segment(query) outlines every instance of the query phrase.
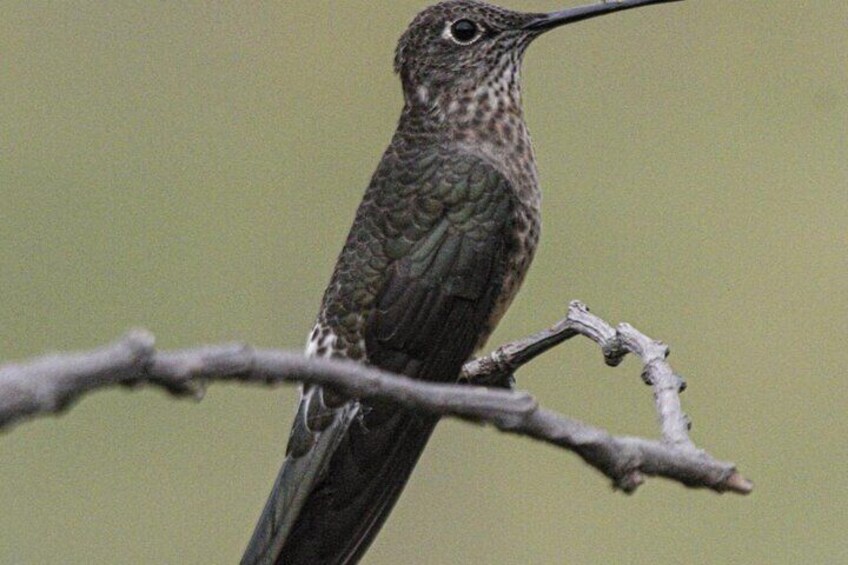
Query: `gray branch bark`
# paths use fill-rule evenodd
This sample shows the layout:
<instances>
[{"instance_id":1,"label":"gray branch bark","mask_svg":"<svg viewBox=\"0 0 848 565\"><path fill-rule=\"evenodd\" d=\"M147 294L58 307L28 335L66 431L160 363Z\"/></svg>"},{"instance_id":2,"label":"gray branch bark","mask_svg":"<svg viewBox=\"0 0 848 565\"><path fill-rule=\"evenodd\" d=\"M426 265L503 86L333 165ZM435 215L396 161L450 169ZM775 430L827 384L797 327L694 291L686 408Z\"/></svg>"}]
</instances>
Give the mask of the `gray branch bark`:
<instances>
[{"instance_id":1,"label":"gray branch bark","mask_svg":"<svg viewBox=\"0 0 848 565\"><path fill-rule=\"evenodd\" d=\"M572 451L612 480L614 486L630 494L649 476L664 477L692 487L748 494L754 485L736 471L734 464L718 460L696 447L688 436L689 421L681 408L679 394L686 384L669 366L667 345L649 338L626 323L613 328L578 302L571 303L567 317L552 327L527 338L504 345L491 354L467 363L462 373L466 384L446 385L424 383L350 361L308 358L298 353L255 349L245 345L206 346L172 352L156 351L152 334L136 329L117 342L93 351L52 355L22 363L0 366L0 432L27 418L58 414L90 391L117 385L158 387L178 396L202 397L208 383L231 381L262 384L305 383L324 385L352 398L388 399L415 410L491 424L501 431L529 437ZM544 409L526 392L474 385L510 383L515 370L556 345L580 334L599 344L608 365L617 366L628 352L640 357L643 365L642 379L652 386L662 437L659 442L633 437L615 437L603 430Z\"/></svg>"}]
</instances>

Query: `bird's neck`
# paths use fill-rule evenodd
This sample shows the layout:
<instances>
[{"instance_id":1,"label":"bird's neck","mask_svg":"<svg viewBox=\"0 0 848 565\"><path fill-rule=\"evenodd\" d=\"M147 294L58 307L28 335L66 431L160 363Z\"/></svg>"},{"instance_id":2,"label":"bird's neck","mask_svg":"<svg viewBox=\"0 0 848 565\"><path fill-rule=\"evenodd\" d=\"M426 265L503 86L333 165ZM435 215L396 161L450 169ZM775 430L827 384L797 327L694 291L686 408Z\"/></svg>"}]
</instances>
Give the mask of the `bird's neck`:
<instances>
[{"instance_id":1,"label":"bird's neck","mask_svg":"<svg viewBox=\"0 0 848 565\"><path fill-rule=\"evenodd\" d=\"M528 206L537 209L539 204L538 175L529 132L524 120L518 76L513 76L511 80L491 81L482 86L469 88L456 95L435 96L422 90L416 99L407 98L393 145L438 146L473 154L490 163L505 175Z\"/></svg>"},{"instance_id":2,"label":"bird's neck","mask_svg":"<svg viewBox=\"0 0 848 565\"><path fill-rule=\"evenodd\" d=\"M426 85L405 89L405 104L398 128L398 133L404 136L409 135L421 139L426 137L437 143L454 143L475 148L484 148L498 160L514 158L533 158L529 134L524 119L519 72L516 67L501 70L478 83L447 89Z\"/></svg>"},{"instance_id":3,"label":"bird's neck","mask_svg":"<svg viewBox=\"0 0 848 565\"><path fill-rule=\"evenodd\" d=\"M504 67L498 68L487 75L472 82L445 85L428 83L413 85L404 84L405 105L401 120L401 126L409 125L435 133L456 133L471 130L485 130L490 126L494 126L505 121L523 122L522 98L520 83L520 68L518 61L506 60Z\"/></svg>"}]
</instances>

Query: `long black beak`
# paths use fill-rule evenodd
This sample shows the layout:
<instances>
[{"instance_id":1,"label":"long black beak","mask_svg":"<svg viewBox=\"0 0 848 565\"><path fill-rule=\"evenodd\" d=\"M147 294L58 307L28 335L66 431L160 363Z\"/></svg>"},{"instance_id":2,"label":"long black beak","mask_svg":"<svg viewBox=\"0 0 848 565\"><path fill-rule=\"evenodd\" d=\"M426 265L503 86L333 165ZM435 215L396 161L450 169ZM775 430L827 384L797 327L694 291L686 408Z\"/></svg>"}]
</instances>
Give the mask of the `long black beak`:
<instances>
[{"instance_id":1,"label":"long black beak","mask_svg":"<svg viewBox=\"0 0 848 565\"><path fill-rule=\"evenodd\" d=\"M607 0L601 3L572 8L544 15L525 24L524 29L531 31L536 31L540 32L564 25L619 11L650 5L681 1L682 0Z\"/></svg>"}]
</instances>

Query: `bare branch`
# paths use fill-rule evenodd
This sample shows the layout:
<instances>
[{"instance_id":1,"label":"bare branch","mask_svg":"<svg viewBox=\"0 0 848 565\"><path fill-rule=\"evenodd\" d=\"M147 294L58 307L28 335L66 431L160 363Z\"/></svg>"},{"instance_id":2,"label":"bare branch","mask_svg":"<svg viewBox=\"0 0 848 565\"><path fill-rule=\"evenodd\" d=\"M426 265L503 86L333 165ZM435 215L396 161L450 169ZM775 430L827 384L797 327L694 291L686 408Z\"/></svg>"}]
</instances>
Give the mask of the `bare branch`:
<instances>
[{"instance_id":1,"label":"bare branch","mask_svg":"<svg viewBox=\"0 0 848 565\"><path fill-rule=\"evenodd\" d=\"M463 377L471 383L494 376L505 377L543 353L574 336L581 335L589 338L600 346L607 364L616 367L629 352L641 358L644 368L642 379L653 387L657 411L664 440L673 445L694 447L688 436L689 420L682 410L678 393L685 389L685 382L675 374L666 360L670 350L665 344L651 339L628 324L620 324L616 330L602 319L592 314L584 304L578 301L571 301L568 316L550 328L524 339L501 346L488 356L471 361L464 366Z\"/></svg>"},{"instance_id":2,"label":"bare branch","mask_svg":"<svg viewBox=\"0 0 848 565\"><path fill-rule=\"evenodd\" d=\"M722 462L695 448L688 436L688 421L681 410L678 394L683 385L666 361L668 348L623 323L615 330L578 302L571 303L568 317L549 329L528 338L503 346L490 355L467 363L462 376L472 384L510 376L514 370L554 346L576 335L585 335L600 345L608 363L615 366L628 351L640 357L644 365L643 378L652 386L663 435L663 442L627 437L614 437L604 431L541 408L533 397L524 392L463 385L440 385L421 382L349 361L307 358L298 353L254 349L246 345L210 346L171 352L155 352L153 335L143 330L134 331L118 342L90 352L52 355L25 363L0 366L0 430L26 418L56 414L89 391L116 385L130 386L153 385L179 396L201 397L208 382L234 381L265 384L300 382L326 386L352 398L388 399L413 409L492 424L502 431L526 436L570 450L612 479L615 486L626 492L633 492L647 476L662 476L689 486L747 494L754 486L735 471L733 464Z\"/></svg>"}]
</instances>

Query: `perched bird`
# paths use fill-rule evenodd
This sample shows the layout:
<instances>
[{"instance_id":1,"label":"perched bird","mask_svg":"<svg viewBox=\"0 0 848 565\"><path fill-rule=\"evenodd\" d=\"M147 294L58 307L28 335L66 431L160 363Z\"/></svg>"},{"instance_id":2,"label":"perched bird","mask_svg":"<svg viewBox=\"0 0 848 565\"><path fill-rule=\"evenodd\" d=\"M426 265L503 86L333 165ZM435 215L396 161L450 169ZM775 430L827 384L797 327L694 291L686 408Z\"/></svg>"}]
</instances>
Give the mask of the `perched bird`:
<instances>
[{"instance_id":1,"label":"perched bird","mask_svg":"<svg viewBox=\"0 0 848 565\"><path fill-rule=\"evenodd\" d=\"M523 117L519 74L525 50L541 34L561 25L621 10L676 0L630 0L603 3L546 14L514 12L475 0L448 0L425 9L415 17L397 45L394 68L401 78L405 102L396 131L366 191L330 281L307 346L307 355L349 358L416 379L434 382L456 382L463 364L484 344L517 293L534 255L540 235L540 192L532 144ZM305 385L289 439L285 461L241 563L336 564L356 562L368 548L396 502L436 424L437 418L386 402L348 400L319 387Z\"/></svg>"}]
</instances>

